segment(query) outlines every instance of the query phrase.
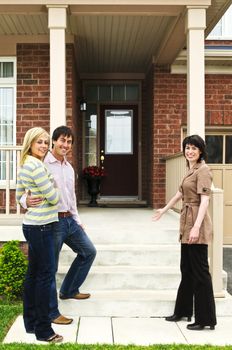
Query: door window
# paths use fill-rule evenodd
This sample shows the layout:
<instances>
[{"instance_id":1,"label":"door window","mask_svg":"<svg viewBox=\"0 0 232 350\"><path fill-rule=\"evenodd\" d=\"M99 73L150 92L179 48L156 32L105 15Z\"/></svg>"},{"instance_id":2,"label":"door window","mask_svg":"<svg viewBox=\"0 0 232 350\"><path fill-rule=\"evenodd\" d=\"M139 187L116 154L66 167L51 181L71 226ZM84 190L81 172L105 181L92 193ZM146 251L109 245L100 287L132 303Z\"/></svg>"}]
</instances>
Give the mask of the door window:
<instances>
[{"instance_id":1,"label":"door window","mask_svg":"<svg viewBox=\"0 0 232 350\"><path fill-rule=\"evenodd\" d=\"M133 154L133 140L132 136L133 124L133 110L106 110L105 113L105 154Z\"/></svg>"}]
</instances>

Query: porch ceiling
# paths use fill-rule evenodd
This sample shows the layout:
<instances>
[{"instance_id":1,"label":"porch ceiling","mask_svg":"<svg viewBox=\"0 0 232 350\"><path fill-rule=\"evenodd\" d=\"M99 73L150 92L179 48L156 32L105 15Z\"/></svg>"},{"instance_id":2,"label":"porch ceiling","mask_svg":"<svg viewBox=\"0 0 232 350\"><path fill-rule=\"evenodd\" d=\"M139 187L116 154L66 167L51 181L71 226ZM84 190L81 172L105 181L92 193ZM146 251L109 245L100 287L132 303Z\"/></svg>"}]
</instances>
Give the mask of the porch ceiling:
<instances>
[{"instance_id":1,"label":"porch ceiling","mask_svg":"<svg viewBox=\"0 0 232 350\"><path fill-rule=\"evenodd\" d=\"M83 74L106 73L145 73L152 60L158 65L171 65L185 44L184 22L186 5L210 4L209 0L164 1L150 0L143 1L143 5L137 1L133 1L134 5L130 5L123 2L122 5L111 5L104 1L105 5L84 5L79 1L61 1L70 4L68 10L67 33L73 35L75 44L79 72ZM49 35L47 9L44 1L35 1L31 0L17 1L10 0L6 1L0 0L0 36L15 35L27 36L32 35ZM212 4L207 10L207 22L206 37L231 4L232 0L212 0Z\"/></svg>"}]
</instances>

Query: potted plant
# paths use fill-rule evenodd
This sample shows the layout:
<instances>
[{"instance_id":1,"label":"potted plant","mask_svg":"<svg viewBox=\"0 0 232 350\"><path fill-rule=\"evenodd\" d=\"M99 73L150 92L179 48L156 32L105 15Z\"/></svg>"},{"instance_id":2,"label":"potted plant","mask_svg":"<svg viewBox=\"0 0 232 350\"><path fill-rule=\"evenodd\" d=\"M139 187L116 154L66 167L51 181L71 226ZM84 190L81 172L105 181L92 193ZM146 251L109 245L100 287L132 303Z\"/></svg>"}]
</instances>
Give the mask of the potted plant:
<instances>
[{"instance_id":1,"label":"potted plant","mask_svg":"<svg viewBox=\"0 0 232 350\"><path fill-rule=\"evenodd\" d=\"M90 207L94 207L98 206L97 200L97 196L100 192L100 185L102 178L106 176L105 168L94 165L95 166L88 166L84 168L82 172L82 176L86 181L88 189L88 192L91 197L89 204Z\"/></svg>"}]
</instances>

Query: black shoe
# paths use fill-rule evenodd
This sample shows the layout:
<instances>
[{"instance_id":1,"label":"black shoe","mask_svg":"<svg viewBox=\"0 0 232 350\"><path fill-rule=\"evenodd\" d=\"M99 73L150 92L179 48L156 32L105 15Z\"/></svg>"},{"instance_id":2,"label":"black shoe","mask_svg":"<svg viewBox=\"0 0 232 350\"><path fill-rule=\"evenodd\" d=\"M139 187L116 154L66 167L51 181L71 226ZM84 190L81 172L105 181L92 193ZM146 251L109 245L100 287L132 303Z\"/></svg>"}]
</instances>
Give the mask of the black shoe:
<instances>
[{"instance_id":1,"label":"black shoe","mask_svg":"<svg viewBox=\"0 0 232 350\"><path fill-rule=\"evenodd\" d=\"M180 321L181 319L185 317L185 316L178 316L174 314L171 316L169 316L165 318L166 321L175 322ZM187 321L190 322L191 322L191 316L186 316L187 317Z\"/></svg>"},{"instance_id":2,"label":"black shoe","mask_svg":"<svg viewBox=\"0 0 232 350\"><path fill-rule=\"evenodd\" d=\"M209 326L204 325L204 326L199 324L193 323L192 324L188 324L187 327L187 329L192 330L202 330L206 327L210 327L210 330L214 330L215 329L215 325L207 325Z\"/></svg>"}]
</instances>

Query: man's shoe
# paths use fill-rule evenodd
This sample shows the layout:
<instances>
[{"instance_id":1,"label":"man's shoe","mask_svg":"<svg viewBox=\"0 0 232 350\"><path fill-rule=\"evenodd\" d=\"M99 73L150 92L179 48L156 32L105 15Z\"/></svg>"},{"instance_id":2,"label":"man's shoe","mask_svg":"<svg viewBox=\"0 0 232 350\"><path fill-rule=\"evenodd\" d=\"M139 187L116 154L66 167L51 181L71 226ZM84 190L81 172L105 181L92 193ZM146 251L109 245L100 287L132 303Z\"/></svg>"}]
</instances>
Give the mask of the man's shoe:
<instances>
[{"instance_id":1,"label":"man's shoe","mask_svg":"<svg viewBox=\"0 0 232 350\"><path fill-rule=\"evenodd\" d=\"M75 296L67 297L61 294L60 293L59 298L63 300L68 299L73 299L80 300L87 299L92 295L88 293L76 293L78 294L73 295Z\"/></svg>"},{"instance_id":2,"label":"man's shoe","mask_svg":"<svg viewBox=\"0 0 232 350\"><path fill-rule=\"evenodd\" d=\"M206 326L207 328L207 326L200 325L200 324L193 323L188 325L187 324L187 329L192 330L203 330ZM210 327L210 330L214 330L215 328L215 326L213 325L209 325L208 327Z\"/></svg>"},{"instance_id":3,"label":"man's shoe","mask_svg":"<svg viewBox=\"0 0 232 350\"><path fill-rule=\"evenodd\" d=\"M175 322L179 321L183 318L185 317L183 316L184 317L178 316L174 314L165 318L166 321ZM187 317L187 321L190 322L191 322L191 316L185 316Z\"/></svg>"},{"instance_id":4,"label":"man's shoe","mask_svg":"<svg viewBox=\"0 0 232 350\"><path fill-rule=\"evenodd\" d=\"M62 315L58 316L56 319L52 320L52 323L62 325L68 325L72 323L73 321L73 319L72 318L68 318Z\"/></svg>"}]
</instances>

